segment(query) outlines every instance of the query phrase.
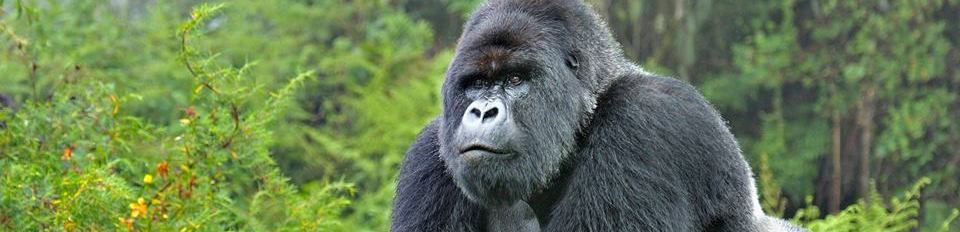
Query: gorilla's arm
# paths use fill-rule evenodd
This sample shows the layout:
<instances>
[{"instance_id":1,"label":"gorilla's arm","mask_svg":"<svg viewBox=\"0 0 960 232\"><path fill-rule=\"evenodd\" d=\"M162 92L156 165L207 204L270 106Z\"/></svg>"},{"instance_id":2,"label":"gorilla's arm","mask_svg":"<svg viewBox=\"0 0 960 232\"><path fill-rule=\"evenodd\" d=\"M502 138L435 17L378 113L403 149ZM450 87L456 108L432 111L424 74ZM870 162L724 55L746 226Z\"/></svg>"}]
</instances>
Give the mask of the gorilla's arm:
<instances>
[{"instance_id":1,"label":"gorilla's arm","mask_svg":"<svg viewBox=\"0 0 960 232\"><path fill-rule=\"evenodd\" d=\"M439 157L438 124L436 120L426 126L411 147L406 153L399 176L392 215L392 231L480 231L479 222L483 222L481 211L476 204L470 202L452 180Z\"/></svg>"},{"instance_id":2,"label":"gorilla's arm","mask_svg":"<svg viewBox=\"0 0 960 232\"><path fill-rule=\"evenodd\" d=\"M571 158L577 164L567 181L567 191L553 209L553 217L544 231L756 231L753 210L750 173L740 155L732 136L714 111L691 85L672 79L643 75L629 75L617 79L598 100L594 116L580 144L581 150Z\"/></svg>"}]
</instances>

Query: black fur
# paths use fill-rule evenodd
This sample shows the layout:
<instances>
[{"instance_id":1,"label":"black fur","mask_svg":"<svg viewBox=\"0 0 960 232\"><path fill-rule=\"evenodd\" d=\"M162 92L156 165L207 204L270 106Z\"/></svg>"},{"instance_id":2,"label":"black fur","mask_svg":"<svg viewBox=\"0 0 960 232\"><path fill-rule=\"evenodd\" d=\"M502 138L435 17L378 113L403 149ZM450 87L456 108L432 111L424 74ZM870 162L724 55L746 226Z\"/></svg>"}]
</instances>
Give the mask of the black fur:
<instances>
[{"instance_id":1,"label":"black fur","mask_svg":"<svg viewBox=\"0 0 960 232\"><path fill-rule=\"evenodd\" d=\"M541 231L757 231L774 230L759 209L751 172L734 138L719 115L691 85L676 80L649 74L625 59L606 27L587 5L578 0L492 0L478 9L467 23L458 45L456 57L448 70L443 88L443 114L424 129L406 154L399 177L393 213L393 231L486 231L490 230ZM498 136L464 135L462 120L470 105L490 100L503 101L507 123L494 125ZM470 159L461 148L474 139L494 141L507 157L485 155ZM471 82L503 83L503 77L523 76L523 84L509 87L472 87Z\"/></svg>"}]
</instances>

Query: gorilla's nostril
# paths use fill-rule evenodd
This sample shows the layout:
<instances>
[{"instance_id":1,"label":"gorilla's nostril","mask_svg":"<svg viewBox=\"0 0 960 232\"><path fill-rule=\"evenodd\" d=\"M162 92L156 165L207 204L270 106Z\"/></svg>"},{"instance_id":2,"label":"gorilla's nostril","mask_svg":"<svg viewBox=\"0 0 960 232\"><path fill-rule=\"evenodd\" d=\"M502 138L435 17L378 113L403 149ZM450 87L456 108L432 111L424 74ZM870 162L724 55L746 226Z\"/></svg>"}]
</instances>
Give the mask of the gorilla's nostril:
<instances>
[{"instance_id":1,"label":"gorilla's nostril","mask_svg":"<svg viewBox=\"0 0 960 232\"><path fill-rule=\"evenodd\" d=\"M496 124L497 120L500 120L501 116L506 116L510 111L504 111L504 115L500 115L501 108L507 110L501 99L482 99L473 102L467 107L461 122L470 127L485 125L483 126L491 126L486 124Z\"/></svg>"},{"instance_id":2,"label":"gorilla's nostril","mask_svg":"<svg viewBox=\"0 0 960 232\"><path fill-rule=\"evenodd\" d=\"M480 118L482 113L481 112L480 110L476 108L473 108L469 110L469 113L473 115L478 118Z\"/></svg>"},{"instance_id":3,"label":"gorilla's nostril","mask_svg":"<svg viewBox=\"0 0 960 232\"><path fill-rule=\"evenodd\" d=\"M483 115L482 120L485 121L489 119L495 118L498 114L498 108L495 107L490 109Z\"/></svg>"}]
</instances>

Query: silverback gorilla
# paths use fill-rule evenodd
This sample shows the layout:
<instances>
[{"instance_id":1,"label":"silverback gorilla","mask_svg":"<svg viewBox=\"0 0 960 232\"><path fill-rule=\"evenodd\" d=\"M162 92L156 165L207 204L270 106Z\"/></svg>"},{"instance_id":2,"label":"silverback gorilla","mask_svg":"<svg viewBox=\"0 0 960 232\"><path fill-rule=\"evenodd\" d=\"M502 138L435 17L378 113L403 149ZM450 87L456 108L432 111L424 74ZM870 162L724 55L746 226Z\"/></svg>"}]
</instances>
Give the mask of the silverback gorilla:
<instances>
[{"instance_id":1,"label":"silverback gorilla","mask_svg":"<svg viewBox=\"0 0 960 232\"><path fill-rule=\"evenodd\" d=\"M764 216L759 206L751 172L734 138L719 115L692 86L677 80L647 73L626 59L606 26L582 0L492 0L479 8L465 25L442 88L442 115L425 127L405 156L399 177L392 217L392 231L763 231L800 230L780 220Z\"/></svg>"}]
</instances>

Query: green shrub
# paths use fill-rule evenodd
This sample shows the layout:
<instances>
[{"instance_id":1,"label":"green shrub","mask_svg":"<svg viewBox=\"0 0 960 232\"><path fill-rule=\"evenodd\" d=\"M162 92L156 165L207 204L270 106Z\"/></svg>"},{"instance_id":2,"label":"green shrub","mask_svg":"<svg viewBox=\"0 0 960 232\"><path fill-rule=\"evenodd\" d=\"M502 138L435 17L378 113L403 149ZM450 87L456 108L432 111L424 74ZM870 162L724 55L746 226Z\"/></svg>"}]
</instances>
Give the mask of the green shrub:
<instances>
[{"instance_id":1,"label":"green shrub","mask_svg":"<svg viewBox=\"0 0 960 232\"><path fill-rule=\"evenodd\" d=\"M345 197L353 192L350 184L311 185L301 189L288 183L270 156L269 148L273 143L272 128L288 106L296 88L315 75L308 72L291 79L285 87L265 98L257 94L265 90L252 82L246 73L253 66L247 65L238 68L220 67L217 62L194 48L192 44L197 31L221 6L202 5L192 12L191 17L179 30L179 60L191 74L188 103L178 107L179 123L167 126L156 125L129 114L128 107L146 99L136 93L120 91L106 78L85 73L81 67L66 71L45 96L34 95L15 113L7 109L0 117L4 126L0 139L0 228L7 230L196 230L211 231L234 230L322 230L338 228L340 213L349 202ZM37 67L33 51L45 49L42 45L28 44L19 39L14 39L24 66ZM12 31L6 30L9 38L18 38ZM41 73L41 68L33 68L30 73Z\"/></svg>"},{"instance_id":2,"label":"green shrub","mask_svg":"<svg viewBox=\"0 0 960 232\"><path fill-rule=\"evenodd\" d=\"M862 199L856 204L849 206L836 215L828 215L823 219L816 220L820 215L819 209L814 206L799 210L794 218L795 222L802 221L805 228L815 231L843 232L848 231L887 231L891 232L902 231L911 231L918 226L917 217L920 211L919 199L922 187L931 183L930 179L924 178L901 198L892 198L888 205L873 187L868 199ZM947 231L950 221L944 222L942 231ZM811 204L812 198L807 196L807 203Z\"/></svg>"}]
</instances>

